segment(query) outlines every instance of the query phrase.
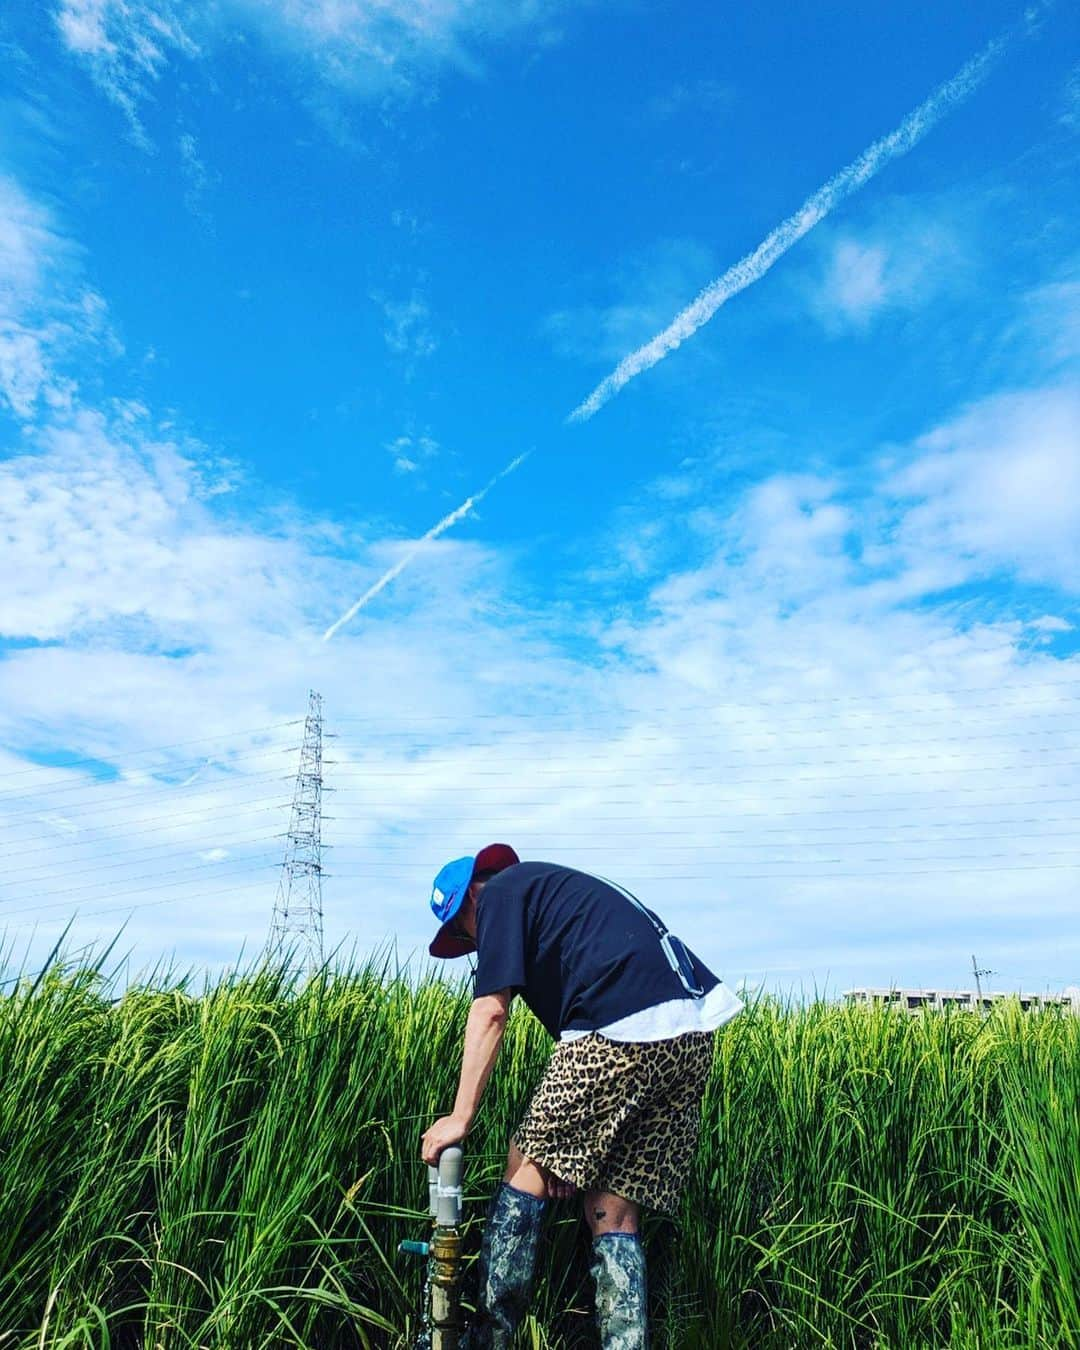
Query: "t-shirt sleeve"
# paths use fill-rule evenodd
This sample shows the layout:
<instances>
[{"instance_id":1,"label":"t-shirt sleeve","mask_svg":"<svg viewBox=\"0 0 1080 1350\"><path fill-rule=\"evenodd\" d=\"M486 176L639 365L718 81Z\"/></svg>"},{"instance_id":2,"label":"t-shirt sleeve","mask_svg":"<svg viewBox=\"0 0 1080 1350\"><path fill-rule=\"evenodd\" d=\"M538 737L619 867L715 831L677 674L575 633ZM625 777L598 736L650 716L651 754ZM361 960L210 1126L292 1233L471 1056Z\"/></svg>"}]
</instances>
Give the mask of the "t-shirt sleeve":
<instances>
[{"instance_id":1,"label":"t-shirt sleeve","mask_svg":"<svg viewBox=\"0 0 1080 1350\"><path fill-rule=\"evenodd\" d=\"M509 988L514 991L523 990L526 984L525 954L526 940L526 921L524 899L521 895L501 894L487 895L486 889L477 910L477 965L474 983L474 997L478 998Z\"/></svg>"}]
</instances>

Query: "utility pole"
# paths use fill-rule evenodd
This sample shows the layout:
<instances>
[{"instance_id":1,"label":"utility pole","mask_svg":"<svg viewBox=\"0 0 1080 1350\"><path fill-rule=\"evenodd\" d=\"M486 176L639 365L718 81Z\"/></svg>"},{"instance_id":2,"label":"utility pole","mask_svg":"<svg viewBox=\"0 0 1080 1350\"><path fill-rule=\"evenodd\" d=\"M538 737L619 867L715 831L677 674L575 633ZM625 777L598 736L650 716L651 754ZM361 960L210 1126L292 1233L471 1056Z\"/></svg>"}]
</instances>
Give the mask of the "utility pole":
<instances>
[{"instance_id":1,"label":"utility pole","mask_svg":"<svg viewBox=\"0 0 1080 1350\"><path fill-rule=\"evenodd\" d=\"M993 970L978 967L975 955L973 954L971 958L976 987L978 1007L982 1012L983 1006L981 987L981 977L996 974Z\"/></svg>"},{"instance_id":2,"label":"utility pole","mask_svg":"<svg viewBox=\"0 0 1080 1350\"><path fill-rule=\"evenodd\" d=\"M320 968L323 958L323 947L321 805L323 788L322 755L323 728L321 695L310 690L299 766L296 779L285 852L273 913L268 950L272 957L301 956L309 974Z\"/></svg>"}]
</instances>

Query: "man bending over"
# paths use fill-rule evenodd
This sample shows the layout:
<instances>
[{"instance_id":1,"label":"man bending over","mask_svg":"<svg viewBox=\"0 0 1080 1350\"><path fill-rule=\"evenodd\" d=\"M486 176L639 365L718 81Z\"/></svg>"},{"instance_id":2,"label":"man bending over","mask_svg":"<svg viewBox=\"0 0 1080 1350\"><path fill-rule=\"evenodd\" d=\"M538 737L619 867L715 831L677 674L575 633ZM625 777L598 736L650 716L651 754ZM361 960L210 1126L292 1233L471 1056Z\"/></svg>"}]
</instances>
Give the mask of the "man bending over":
<instances>
[{"instance_id":1,"label":"man bending over","mask_svg":"<svg viewBox=\"0 0 1080 1350\"><path fill-rule=\"evenodd\" d=\"M437 875L430 904L442 925L429 951L440 959L478 952L473 1001L467 1023L459 1087L451 1114L436 1121L423 1137L422 1158L435 1165L443 1148L462 1142L474 1121L485 1086L499 1052L511 1000L518 994L557 1042L546 1071L510 1144L505 1176L490 1208L481 1251L479 1316L470 1345L478 1350L507 1350L531 1297L540 1225L547 1200L579 1193L592 1236L597 1318L603 1350L645 1350L647 1342L645 1261L638 1234L641 1206L674 1213L697 1143L701 1102L713 1057L713 1032L742 1009L740 1000L640 902L611 883L553 863L525 862L506 844L491 844L475 856L449 862Z\"/></svg>"}]
</instances>

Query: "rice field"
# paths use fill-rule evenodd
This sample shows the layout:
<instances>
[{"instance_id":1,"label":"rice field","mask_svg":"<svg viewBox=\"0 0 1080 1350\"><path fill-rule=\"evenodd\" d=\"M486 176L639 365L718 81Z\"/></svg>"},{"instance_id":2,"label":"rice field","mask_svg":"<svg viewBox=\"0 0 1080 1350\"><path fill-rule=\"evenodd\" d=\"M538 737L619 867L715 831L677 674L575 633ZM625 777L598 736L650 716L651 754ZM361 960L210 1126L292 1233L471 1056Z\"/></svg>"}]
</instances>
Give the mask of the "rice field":
<instances>
[{"instance_id":1,"label":"rice field","mask_svg":"<svg viewBox=\"0 0 1080 1350\"><path fill-rule=\"evenodd\" d=\"M273 968L234 975L204 988L166 977L118 995L97 967L56 966L0 995L0 1350L126 1347L233 1350L407 1346L418 1321L420 1270L394 1254L401 1238L423 1236L427 1178L416 1157L420 1132L452 1099L468 994L435 981L416 983L375 962L299 984ZM648 1224L654 1347L799 1347L935 1348L1071 1347L1080 1345L1080 1018L1001 1005L988 1019L761 1002L721 1032L698 1155L680 1222ZM470 1251L510 1133L548 1052L545 1035L527 1014L515 1015L469 1150ZM586 1244L572 1205L554 1209L542 1248L542 1284L521 1344L535 1348L593 1346Z\"/></svg>"}]
</instances>

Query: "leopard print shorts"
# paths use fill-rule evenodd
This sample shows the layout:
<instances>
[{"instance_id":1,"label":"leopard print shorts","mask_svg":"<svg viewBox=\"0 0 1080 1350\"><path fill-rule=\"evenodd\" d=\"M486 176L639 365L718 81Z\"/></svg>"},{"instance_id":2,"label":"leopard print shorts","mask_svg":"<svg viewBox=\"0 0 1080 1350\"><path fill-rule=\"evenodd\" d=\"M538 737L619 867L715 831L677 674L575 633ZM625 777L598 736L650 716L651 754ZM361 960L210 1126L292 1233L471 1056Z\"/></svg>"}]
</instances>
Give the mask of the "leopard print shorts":
<instances>
[{"instance_id":1,"label":"leopard print shorts","mask_svg":"<svg viewBox=\"0 0 1080 1350\"><path fill-rule=\"evenodd\" d=\"M513 1141L525 1156L583 1191L604 1190L665 1213L674 1213L697 1146L701 1101L713 1061L713 1033L695 1032L657 1042L616 1042L595 1033L557 1045Z\"/></svg>"}]
</instances>

